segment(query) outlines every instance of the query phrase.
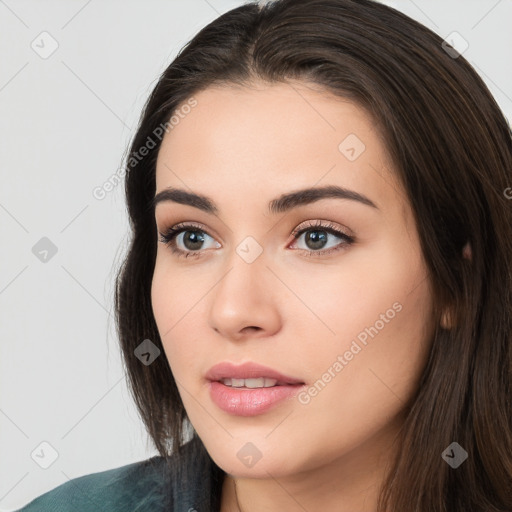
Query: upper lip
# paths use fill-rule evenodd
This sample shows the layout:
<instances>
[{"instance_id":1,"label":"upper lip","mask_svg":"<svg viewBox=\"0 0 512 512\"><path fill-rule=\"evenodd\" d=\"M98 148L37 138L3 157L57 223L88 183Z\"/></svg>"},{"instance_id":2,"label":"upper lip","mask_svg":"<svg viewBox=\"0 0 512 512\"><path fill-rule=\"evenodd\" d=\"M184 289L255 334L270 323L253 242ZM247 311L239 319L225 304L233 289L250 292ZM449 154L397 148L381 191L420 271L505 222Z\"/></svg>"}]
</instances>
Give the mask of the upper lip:
<instances>
[{"instance_id":1,"label":"upper lip","mask_svg":"<svg viewBox=\"0 0 512 512\"><path fill-rule=\"evenodd\" d=\"M228 362L223 362L213 366L206 374L206 378L211 381L219 381L225 378L245 379L252 378L269 378L277 380L277 384L283 385L286 384L304 384L304 382L300 380L283 374L268 367L258 364L259 363L248 362L238 365Z\"/></svg>"}]
</instances>

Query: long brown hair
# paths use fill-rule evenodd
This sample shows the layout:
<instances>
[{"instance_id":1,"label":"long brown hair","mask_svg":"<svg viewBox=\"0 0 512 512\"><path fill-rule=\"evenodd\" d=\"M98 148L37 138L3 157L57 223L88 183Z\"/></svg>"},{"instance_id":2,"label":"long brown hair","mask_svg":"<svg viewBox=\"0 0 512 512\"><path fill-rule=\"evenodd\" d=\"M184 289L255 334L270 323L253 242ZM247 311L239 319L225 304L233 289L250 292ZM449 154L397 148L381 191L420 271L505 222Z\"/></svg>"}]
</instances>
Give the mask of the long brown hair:
<instances>
[{"instance_id":1,"label":"long brown hair","mask_svg":"<svg viewBox=\"0 0 512 512\"><path fill-rule=\"evenodd\" d=\"M161 128L196 93L215 83L248 85L255 79L272 83L298 79L321 87L324 91L352 101L369 112L379 129L412 207L434 295L436 325L431 352L416 395L408 407L393 463L379 499L379 511L414 512L501 512L512 511L512 203L503 192L512 186L512 139L510 127L482 79L463 57L447 51L440 36L398 11L371 0L279 0L265 4L247 3L220 16L199 32L164 71L146 103L137 130L126 157L126 197L132 232L131 245L116 280L116 323L132 393L148 432L162 457L181 450L187 417L166 357L159 357L147 367L134 356L135 347L148 338L163 351L151 305L150 290L156 255L157 235L152 199L155 193L155 164L161 141ZM468 453L468 457L456 470L443 460L442 453L455 441ZM451 328L440 327L443 308L450 307ZM472 257L463 257L463 247L469 242ZM152 146L141 159L140 148L147 147Z\"/></svg>"}]
</instances>

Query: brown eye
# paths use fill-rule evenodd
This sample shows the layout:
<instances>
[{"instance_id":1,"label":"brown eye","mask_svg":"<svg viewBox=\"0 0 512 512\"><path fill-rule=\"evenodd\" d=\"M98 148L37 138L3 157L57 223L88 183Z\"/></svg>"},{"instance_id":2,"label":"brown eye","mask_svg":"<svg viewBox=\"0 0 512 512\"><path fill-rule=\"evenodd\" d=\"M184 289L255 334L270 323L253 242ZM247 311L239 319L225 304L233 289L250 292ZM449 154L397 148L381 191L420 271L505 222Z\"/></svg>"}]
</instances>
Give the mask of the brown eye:
<instances>
[{"instance_id":1,"label":"brown eye","mask_svg":"<svg viewBox=\"0 0 512 512\"><path fill-rule=\"evenodd\" d=\"M303 229L296 230L293 234L296 240L298 240L305 233L304 241L305 247L297 247L310 253L310 255L319 255L329 253L343 248L353 243L354 242L354 238L336 228L331 224L325 225L320 222L313 225L309 225ZM332 238L341 240L341 242L335 243L329 247L325 248Z\"/></svg>"},{"instance_id":2,"label":"brown eye","mask_svg":"<svg viewBox=\"0 0 512 512\"><path fill-rule=\"evenodd\" d=\"M195 257L201 254L201 249L204 249L203 244L209 239L214 240L213 238L200 228L194 225L180 224L180 225L172 227L166 230L165 233L159 233L161 242L167 245L171 248L172 252L180 256L186 257L193 256ZM179 248L178 245L183 245L183 249ZM217 243L217 248L221 245Z\"/></svg>"}]
</instances>

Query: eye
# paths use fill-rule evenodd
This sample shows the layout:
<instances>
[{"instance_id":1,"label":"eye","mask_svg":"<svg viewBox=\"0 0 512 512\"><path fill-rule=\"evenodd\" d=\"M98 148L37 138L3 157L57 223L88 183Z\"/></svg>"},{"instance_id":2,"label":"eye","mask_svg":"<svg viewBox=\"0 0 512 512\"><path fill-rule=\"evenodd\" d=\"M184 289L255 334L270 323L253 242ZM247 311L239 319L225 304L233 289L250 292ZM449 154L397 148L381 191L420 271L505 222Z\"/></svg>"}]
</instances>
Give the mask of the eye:
<instances>
[{"instance_id":1,"label":"eye","mask_svg":"<svg viewBox=\"0 0 512 512\"><path fill-rule=\"evenodd\" d=\"M297 241L305 234L304 242L307 247L298 247L298 249L303 251L310 256L319 256L335 252L348 246L354 242L354 238L340 230L333 224L326 221L309 221L305 224L301 224L292 234ZM171 251L179 257L200 257L203 249L222 247L200 226L194 224L182 223L170 228L163 233L159 233L160 237L159 241L170 247ZM329 238L341 239L342 241L329 246ZM204 244L210 240L210 247L204 247ZM185 248L177 247L180 245Z\"/></svg>"},{"instance_id":2,"label":"eye","mask_svg":"<svg viewBox=\"0 0 512 512\"><path fill-rule=\"evenodd\" d=\"M314 222L309 221L304 228L299 227L292 233L297 241L305 234L304 243L307 245L298 249L305 250L309 256L318 256L328 254L345 248L354 242L354 237L351 236L338 229L336 226L329 222L316 221ZM329 246L329 237L339 238L342 241Z\"/></svg>"},{"instance_id":3,"label":"eye","mask_svg":"<svg viewBox=\"0 0 512 512\"><path fill-rule=\"evenodd\" d=\"M217 242L200 227L196 225L183 223L167 229L165 233L159 233L160 237L160 242L164 243L170 247L172 252L176 254L180 257L195 257L200 256L200 249L204 249L203 245L208 238L214 242L213 247L220 247L221 245ZM178 244L184 245L184 249L179 249Z\"/></svg>"}]
</instances>

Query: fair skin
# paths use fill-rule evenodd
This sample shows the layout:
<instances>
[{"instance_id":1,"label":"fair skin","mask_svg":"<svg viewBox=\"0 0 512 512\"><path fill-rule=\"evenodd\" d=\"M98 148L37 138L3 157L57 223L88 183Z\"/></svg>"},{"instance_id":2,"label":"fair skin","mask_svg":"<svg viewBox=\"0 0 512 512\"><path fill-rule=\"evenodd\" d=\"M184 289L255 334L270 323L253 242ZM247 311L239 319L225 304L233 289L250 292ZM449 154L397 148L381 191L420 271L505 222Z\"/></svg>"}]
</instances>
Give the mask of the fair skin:
<instances>
[{"instance_id":1,"label":"fair skin","mask_svg":"<svg viewBox=\"0 0 512 512\"><path fill-rule=\"evenodd\" d=\"M216 215L188 205L170 201L158 202L154 212L159 233L182 222L192 222L202 230L203 244L185 239L191 228L175 238L176 247L198 257L179 257L164 243L159 243L151 292L153 311L165 351L189 418L214 462L227 473L223 487L221 512L301 511L375 512L379 488L397 445L393 445L428 358L431 334L432 293L410 205L395 175L374 122L360 107L301 82L286 84L254 84L250 87L214 86L194 95L198 103L164 137L156 165L156 193L172 186L209 197L217 207ZM282 401L266 412L246 418L220 409L210 397L206 371L223 360L238 364L251 360L303 381L306 392L331 368L324 387L301 402L297 397ZM348 198L327 197L280 213L268 212L268 203L279 196L308 187L321 187L334 184L366 196L376 207ZM237 253L237 246L250 235L263 251L250 264ZM357 158L350 160L338 146L352 133L366 146ZM374 334L353 358L345 357L341 372L332 367L372 325ZM236 454L250 441L262 457L250 468ZM352 244L309 223L331 226L354 237ZM325 249L307 238L308 234L327 237ZM348 153L351 157L362 147L349 138ZM296 239L291 233L307 226L309 230ZM317 255L313 253L337 247L341 250ZM240 508L235 497L235 479Z\"/></svg>"}]
</instances>

